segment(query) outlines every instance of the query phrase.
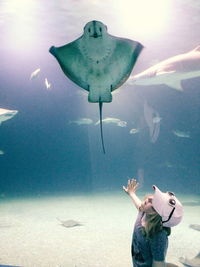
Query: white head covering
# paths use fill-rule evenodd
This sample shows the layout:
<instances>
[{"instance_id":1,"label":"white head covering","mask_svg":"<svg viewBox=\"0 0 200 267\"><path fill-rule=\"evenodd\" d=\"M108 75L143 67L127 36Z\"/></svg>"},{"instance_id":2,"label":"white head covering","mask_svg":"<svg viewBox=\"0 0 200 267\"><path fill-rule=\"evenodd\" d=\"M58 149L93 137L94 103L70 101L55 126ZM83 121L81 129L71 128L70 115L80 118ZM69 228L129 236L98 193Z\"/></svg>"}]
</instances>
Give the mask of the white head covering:
<instances>
[{"instance_id":1,"label":"white head covering","mask_svg":"<svg viewBox=\"0 0 200 267\"><path fill-rule=\"evenodd\" d=\"M182 205L172 192L168 192L164 193L159 190L154 184L153 187L153 188L155 192L154 195L152 203L153 207L156 211L162 218L162 220L163 226L167 227L171 227L175 226L180 223L181 220L183 215L183 209Z\"/></svg>"}]
</instances>

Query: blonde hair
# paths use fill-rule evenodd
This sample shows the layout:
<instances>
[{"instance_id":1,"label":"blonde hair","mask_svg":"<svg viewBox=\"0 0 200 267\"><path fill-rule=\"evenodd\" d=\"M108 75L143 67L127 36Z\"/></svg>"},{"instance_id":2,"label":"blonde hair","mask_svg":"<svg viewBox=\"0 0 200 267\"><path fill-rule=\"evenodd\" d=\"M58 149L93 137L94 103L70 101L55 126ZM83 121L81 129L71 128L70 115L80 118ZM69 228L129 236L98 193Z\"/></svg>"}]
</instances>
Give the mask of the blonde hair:
<instances>
[{"instance_id":1,"label":"blonde hair","mask_svg":"<svg viewBox=\"0 0 200 267\"><path fill-rule=\"evenodd\" d=\"M162 217L155 211L153 207L151 208L156 212L151 214L146 214L146 222L145 226L142 228L143 233L147 238L151 238L152 237L158 232L163 230L164 229L167 233L167 235L170 235L171 231L172 230L168 227L163 227L162 222ZM153 195L148 195L144 197L147 198Z\"/></svg>"},{"instance_id":2,"label":"blonde hair","mask_svg":"<svg viewBox=\"0 0 200 267\"><path fill-rule=\"evenodd\" d=\"M163 228L162 224L162 220L161 216L157 213L153 213L155 214L146 214L146 223L144 227L143 228L143 232L147 238L152 237L158 232L162 230Z\"/></svg>"}]
</instances>

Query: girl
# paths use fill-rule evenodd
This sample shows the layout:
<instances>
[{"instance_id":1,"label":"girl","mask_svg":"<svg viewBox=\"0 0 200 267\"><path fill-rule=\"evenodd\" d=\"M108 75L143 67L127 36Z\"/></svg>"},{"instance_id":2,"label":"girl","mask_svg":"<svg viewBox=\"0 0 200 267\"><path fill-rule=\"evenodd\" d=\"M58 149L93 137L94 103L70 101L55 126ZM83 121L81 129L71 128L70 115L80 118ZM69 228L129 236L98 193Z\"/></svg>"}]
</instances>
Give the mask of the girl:
<instances>
[{"instance_id":1,"label":"girl","mask_svg":"<svg viewBox=\"0 0 200 267\"><path fill-rule=\"evenodd\" d=\"M127 187L123 186L124 191L130 196L135 206L139 211L139 213L135 224L132 241L132 259L134 267L177 267L176 265L169 263L165 263L165 259L168 246L168 237L171 231L171 227L175 226L181 221L183 214L183 209L181 204L172 192L168 192L164 193L159 190L157 186L153 186L154 194L146 196L143 202L137 197L136 192L139 185L135 179L129 179L128 182Z\"/></svg>"}]
</instances>

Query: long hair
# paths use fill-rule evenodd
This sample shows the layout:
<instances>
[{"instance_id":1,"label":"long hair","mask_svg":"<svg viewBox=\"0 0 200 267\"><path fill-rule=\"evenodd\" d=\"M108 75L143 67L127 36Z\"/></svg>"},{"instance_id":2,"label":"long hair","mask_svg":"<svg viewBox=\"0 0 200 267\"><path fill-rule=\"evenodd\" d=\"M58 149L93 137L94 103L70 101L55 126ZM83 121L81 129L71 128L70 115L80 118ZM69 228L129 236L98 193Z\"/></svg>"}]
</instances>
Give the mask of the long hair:
<instances>
[{"instance_id":1,"label":"long hair","mask_svg":"<svg viewBox=\"0 0 200 267\"><path fill-rule=\"evenodd\" d=\"M155 210L155 213L150 214L146 214L146 223L144 227L142 229L144 235L148 238L149 238L153 237L156 233L161 231L164 230L166 231L168 236L169 236L171 232L171 228L167 227L164 227L162 223L162 218ZM145 197L146 199L149 195Z\"/></svg>"}]
</instances>

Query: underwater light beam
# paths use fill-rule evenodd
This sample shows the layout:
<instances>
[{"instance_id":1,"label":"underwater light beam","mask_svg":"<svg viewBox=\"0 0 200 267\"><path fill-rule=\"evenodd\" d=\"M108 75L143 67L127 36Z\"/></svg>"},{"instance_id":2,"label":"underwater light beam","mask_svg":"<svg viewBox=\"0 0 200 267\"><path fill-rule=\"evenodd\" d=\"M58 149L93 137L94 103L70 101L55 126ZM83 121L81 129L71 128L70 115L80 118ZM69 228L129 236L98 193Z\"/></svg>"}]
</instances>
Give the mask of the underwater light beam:
<instances>
[{"instance_id":1,"label":"underwater light beam","mask_svg":"<svg viewBox=\"0 0 200 267\"><path fill-rule=\"evenodd\" d=\"M33 46L33 39L36 32L36 22L34 18L34 11L36 10L37 6L37 1L31 0L8 0L3 4L2 9L3 13L9 15L11 19L8 23L7 26L8 30L7 30L10 37L11 41L14 41L15 45L15 47L23 49L25 45L29 44L29 45Z\"/></svg>"},{"instance_id":2,"label":"underwater light beam","mask_svg":"<svg viewBox=\"0 0 200 267\"><path fill-rule=\"evenodd\" d=\"M144 35L145 37L149 36L153 36L158 34L163 31L165 27L167 27L168 18L170 18L169 13L171 9L171 0L154 0L150 1L146 0L142 0L138 1L134 0L127 0L125 5L124 1L118 1L118 7L119 17L121 17L121 25L128 36L133 35Z\"/></svg>"}]
</instances>

